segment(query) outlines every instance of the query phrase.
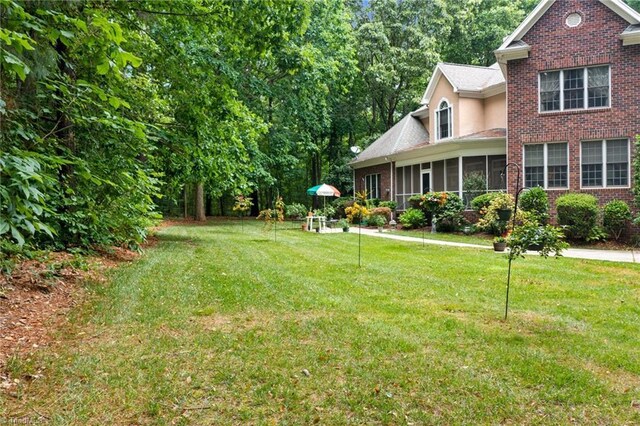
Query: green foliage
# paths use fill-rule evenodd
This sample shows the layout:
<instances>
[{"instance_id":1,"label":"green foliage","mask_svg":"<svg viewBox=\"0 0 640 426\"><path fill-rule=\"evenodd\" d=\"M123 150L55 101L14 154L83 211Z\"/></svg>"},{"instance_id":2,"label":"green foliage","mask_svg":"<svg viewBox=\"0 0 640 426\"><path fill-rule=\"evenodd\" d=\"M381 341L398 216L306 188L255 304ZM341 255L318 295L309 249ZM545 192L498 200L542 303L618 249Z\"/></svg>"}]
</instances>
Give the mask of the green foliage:
<instances>
[{"instance_id":1,"label":"green foliage","mask_svg":"<svg viewBox=\"0 0 640 426\"><path fill-rule=\"evenodd\" d=\"M397 202L393 201L380 201L379 206L380 207L384 207L388 208L392 211L395 211L397 207Z\"/></svg>"},{"instance_id":2,"label":"green foliage","mask_svg":"<svg viewBox=\"0 0 640 426\"><path fill-rule=\"evenodd\" d=\"M384 215L376 214L370 214L368 218L368 225L370 226L379 227L384 226L387 222L387 221Z\"/></svg>"},{"instance_id":3,"label":"green foliage","mask_svg":"<svg viewBox=\"0 0 640 426\"><path fill-rule=\"evenodd\" d=\"M603 209L603 228L616 240L618 240L629 222L632 218L631 210L626 202L619 200L613 200L605 205Z\"/></svg>"},{"instance_id":4,"label":"green foliage","mask_svg":"<svg viewBox=\"0 0 640 426\"><path fill-rule=\"evenodd\" d=\"M335 217L336 213L336 209L332 206L330 205L326 205L326 206L322 208L317 210L316 213L317 215L324 216L327 218L331 219Z\"/></svg>"},{"instance_id":5,"label":"green foliage","mask_svg":"<svg viewBox=\"0 0 640 426\"><path fill-rule=\"evenodd\" d=\"M507 239L507 244L510 249L509 257L513 258L522 257L529 250L534 250L539 251L540 255L546 258L553 253L556 257L561 256L561 252L570 246L564 240L564 236L562 230L556 227L550 225L540 226L534 222L530 222L516 227Z\"/></svg>"},{"instance_id":6,"label":"green foliage","mask_svg":"<svg viewBox=\"0 0 640 426\"><path fill-rule=\"evenodd\" d=\"M550 208L547 194L545 190L539 186L527 190L522 193L519 198L519 204L518 208L530 213L531 213L533 218L537 221L539 225L543 225L547 223L549 219L549 210Z\"/></svg>"},{"instance_id":7,"label":"green foliage","mask_svg":"<svg viewBox=\"0 0 640 426\"><path fill-rule=\"evenodd\" d=\"M288 204L286 207L286 216L292 218L302 218L306 217L308 211L305 205L298 203L291 203L293 204Z\"/></svg>"},{"instance_id":8,"label":"green foliage","mask_svg":"<svg viewBox=\"0 0 640 426\"><path fill-rule=\"evenodd\" d=\"M484 214L480 219L477 224L478 229L496 236L505 234L511 225L511 221L506 221L499 219L498 210L503 209L513 209L515 203L512 195L504 192L500 192L493 196ZM527 215L519 209L519 214L516 220L520 222L527 222Z\"/></svg>"},{"instance_id":9,"label":"green foliage","mask_svg":"<svg viewBox=\"0 0 640 426\"><path fill-rule=\"evenodd\" d=\"M590 241L598 238L599 234L598 229L598 221L599 211L596 197L589 194L582 194L574 193L561 196L556 200L556 206L558 218L558 224L564 227L567 237L572 239Z\"/></svg>"},{"instance_id":10,"label":"green foliage","mask_svg":"<svg viewBox=\"0 0 640 426\"><path fill-rule=\"evenodd\" d=\"M425 222L425 216L423 210L412 208L410 208L400 215L398 221L402 224L403 228L412 229L418 228L424 226Z\"/></svg>"},{"instance_id":11,"label":"green foliage","mask_svg":"<svg viewBox=\"0 0 640 426\"><path fill-rule=\"evenodd\" d=\"M487 180L485 174L481 172L472 172L466 173L463 177L463 191L467 204L470 205L470 201L479 196L483 194L487 191Z\"/></svg>"},{"instance_id":12,"label":"green foliage","mask_svg":"<svg viewBox=\"0 0 640 426\"><path fill-rule=\"evenodd\" d=\"M433 217L436 222L437 232L453 232L459 230L465 220L462 214L464 207L462 200L456 193L447 193L446 195L445 202L434 211Z\"/></svg>"},{"instance_id":13,"label":"green foliage","mask_svg":"<svg viewBox=\"0 0 640 426\"><path fill-rule=\"evenodd\" d=\"M383 216L387 222L390 220L391 216L391 209L387 207L376 207L370 211L370 216Z\"/></svg>"},{"instance_id":14,"label":"green foliage","mask_svg":"<svg viewBox=\"0 0 640 426\"><path fill-rule=\"evenodd\" d=\"M28 152L14 150L13 154L5 153L0 154L0 213L0 241L4 238L10 238L20 246L24 244L26 238L32 237L38 232L43 232L53 238L51 227L45 224L45 216L49 208L45 195L52 187L52 178L44 173L38 155Z\"/></svg>"},{"instance_id":15,"label":"green foliage","mask_svg":"<svg viewBox=\"0 0 640 426\"><path fill-rule=\"evenodd\" d=\"M253 198L249 197L239 194L235 198L233 209L234 212L238 212L242 216L246 215L250 210L253 205Z\"/></svg>"},{"instance_id":16,"label":"green foliage","mask_svg":"<svg viewBox=\"0 0 640 426\"><path fill-rule=\"evenodd\" d=\"M483 215L483 211L487 209L493 199L499 196L500 192L489 192L478 196L472 199L470 203L471 208L476 212Z\"/></svg>"}]
</instances>

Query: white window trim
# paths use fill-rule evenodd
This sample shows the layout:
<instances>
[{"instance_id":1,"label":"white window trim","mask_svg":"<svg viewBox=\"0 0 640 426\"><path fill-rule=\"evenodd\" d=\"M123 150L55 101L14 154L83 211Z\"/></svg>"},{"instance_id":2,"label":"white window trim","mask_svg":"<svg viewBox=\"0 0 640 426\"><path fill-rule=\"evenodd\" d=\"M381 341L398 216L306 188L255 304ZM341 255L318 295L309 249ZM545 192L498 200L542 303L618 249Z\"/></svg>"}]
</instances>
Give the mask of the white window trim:
<instances>
[{"instance_id":1,"label":"white window trim","mask_svg":"<svg viewBox=\"0 0 640 426\"><path fill-rule=\"evenodd\" d=\"M532 145L543 145L543 174L544 184L543 189L546 191L565 191L570 189L571 175L569 148L568 142L547 142L545 143L528 144L523 146L522 151L522 180L523 178L522 184L524 188L531 188L526 186L526 178L525 147ZM548 144L566 144L567 156L567 187L548 187Z\"/></svg>"},{"instance_id":2,"label":"white window trim","mask_svg":"<svg viewBox=\"0 0 640 426\"><path fill-rule=\"evenodd\" d=\"M599 139L588 139L580 141L580 189L588 190L611 189L627 189L631 188L631 167L632 163L631 154L631 143L628 137L619 137L621 138ZM627 140L627 185L619 186L612 185L612 186L607 185L607 155L606 150L607 142L611 140ZM582 150L583 142L601 142L603 163L602 186L583 186L582 173L582 158L583 160Z\"/></svg>"},{"instance_id":3,"label":"white window trim","mask_svg":"<svg viewBox=\"0 0 640 426\"><path fill-rule=\"evenodd\" d=\"M433 177L431 169L421 169L421 175L420 173L421 181L420 183L421 187L422 194L423 194L431 190L432 186L432 181ZM424 178L424 174L428 174L427 173L429 174L429 188L426 188L426 191L423 186Z\"/></svg>"},{"instance_id":4,"label":"white window trim","mask_svg":"<svg viewBox=\"0 0 640 426\"><path fill-rule=\"evenodd\" d=\"M604 67L605 65L601 65L551 70L547 70L538 72L538 110L539 114L549 114L565 112L595 110L606 110L612 108L612 86L611 65L606 65L608 67L609 89L608 96L609 102L609 106L603 107L588 107L588 78L587 69L592 68ZM583 77L586 75L584 87L584 107L580 108L564 109L564 71L575 70L577 69L583 69ZM543 72L557 72L560 71L560 109L558 110L542 111L541 98L541 76Z\"/></svg>"},{"instance_id":5,"label":"white window trim","mask_svg":"<svg viewBox=\"0 0 640 426\"><path fill-rule=\"evenodd\" d=\"M371 174L365 175L365 192L366 190L368 197L366 198L370 199L374 199L375 198L380 199L381 193L380 187L381 181L381 174L379 173L375 173ZM376 189L378 193L376 197L370 190L372 185L371 184L372 178L376 178Z\"/></svg>"},{"instance_id":6,"label":"white window trim","mask_svg":"<svg viewBox=\"0 0 640 426\"><path fill-rule=\"evenodd\" d=\"M453 138L453 104L446 98L442 98L438 103L438 108L435 112L435 129L436 141L448 140ZM441 111L445 111L439 108L442 102L446 102L448 106L447 110L449 111L449 136L445 138L440 137L440 124L439 119Z\"/></svg>"}]
</instances>

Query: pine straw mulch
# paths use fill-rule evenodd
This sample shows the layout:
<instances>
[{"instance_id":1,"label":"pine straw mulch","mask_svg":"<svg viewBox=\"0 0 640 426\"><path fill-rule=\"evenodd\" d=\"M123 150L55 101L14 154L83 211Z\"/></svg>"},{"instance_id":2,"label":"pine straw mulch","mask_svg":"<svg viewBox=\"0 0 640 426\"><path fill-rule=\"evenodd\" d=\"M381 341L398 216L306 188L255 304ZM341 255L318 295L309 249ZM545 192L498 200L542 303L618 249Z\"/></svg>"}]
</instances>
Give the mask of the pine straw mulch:
<instances>
[{"instance_id":1,"label":"pine straw mulch","mask_svg":"<svg viewBox=\"0 0 640 426\"><path fill-rule=\"evenodd\" d=\"M13 356L24 356L37 349L50 343L54 337L53 331L59 328L68 320L67 313L84 300L85 294L82 283L87 281L104 282L105 271L123 262L130 262L139 257L139 253L129 250L115 247L87 258L79 258L70 253L64 252L50 253L40 260L24 260L15 267L9 276L0 274L0 387L7 387L6 376L3 371L8 359Z\"/></svg>"}]
</instances>

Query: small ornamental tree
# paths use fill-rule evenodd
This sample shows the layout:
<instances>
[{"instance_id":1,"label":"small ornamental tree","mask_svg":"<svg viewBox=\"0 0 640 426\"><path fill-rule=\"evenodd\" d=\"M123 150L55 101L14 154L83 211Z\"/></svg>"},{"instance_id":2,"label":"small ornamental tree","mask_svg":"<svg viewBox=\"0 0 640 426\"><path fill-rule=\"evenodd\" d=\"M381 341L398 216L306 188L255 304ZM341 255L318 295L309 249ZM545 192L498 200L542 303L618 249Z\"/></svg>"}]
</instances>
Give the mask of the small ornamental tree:
<instances>
[{"instance_id":1,"label":"small ornamental tree","mask_svg":"<svg viewBox=\"0 0 640 426\"><path fill-rule=\"evenodd\" d=\"M246 196L240 194L235 197L235 202L233 207L233 211L238 213L241 217L242 229L244 225L244 217L248 211L249 211L253 205L252 198Z\"/></svg>"},{"instance_id":2,"label":"small ornamental tree","mask_svg":"<svg viewBox=\"0 0 640 426\"><path fill-rule=\"evenodd\" d=\"M284 217L285 206L282 197L278 196L274 204L274 209L265 209L261 211L256 219L264 221L264 227L263 229L265 232L270 230L276 222L284 223L285 215Z\"/></svg>"}]
</instances>

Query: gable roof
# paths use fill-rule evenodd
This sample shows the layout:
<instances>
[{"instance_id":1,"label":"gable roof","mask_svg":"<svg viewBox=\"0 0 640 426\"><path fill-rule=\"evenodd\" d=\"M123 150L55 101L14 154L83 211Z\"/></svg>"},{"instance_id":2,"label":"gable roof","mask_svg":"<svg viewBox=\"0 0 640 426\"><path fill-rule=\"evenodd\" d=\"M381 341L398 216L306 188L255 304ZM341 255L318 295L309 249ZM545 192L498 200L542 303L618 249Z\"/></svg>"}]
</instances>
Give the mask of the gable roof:
<instances>
[{"instance_id":1,"label":"gable roof","mask_svg":"<svg viewBox=\"0 0 640 426\"><path fill-rule=\"evenodd\" d=\"M429 104L434 92L441 77L444 76L452 86L455 92L467 97L483 98L494 95L505 90L505 80L497 63L489 67L466 65L447 63L438 63L421 102L424 105Z\"/></svg>"},{"instance_id":2,"label":"gable roof","mask_svg":"<svg viewBox=\"0 0 640 426\"><path fill-rule=\"evenodd\" d=\"M497 55L503 51L514 47L513 43L520 41L525 34L530 30L547 11L557 0L542 0L517 28L513 33L506 38L500 48L495 51ZM637 12L621 0L597 0L627 21L631 25L635 25L640 24L640 13Z\"/></svg>"},{"instance_id":3,"label":"gable roof","mask_svg":"<svg viewBox=\"0 0 640 426\"><path fill-rule=\"evenodd\" d=\"M356 164L379 158L382 159L395 153L427 142L429 138L428 133L421 121L410 114L408 114L363 151L349 164Z\"/></svg>"}]
</instances>

